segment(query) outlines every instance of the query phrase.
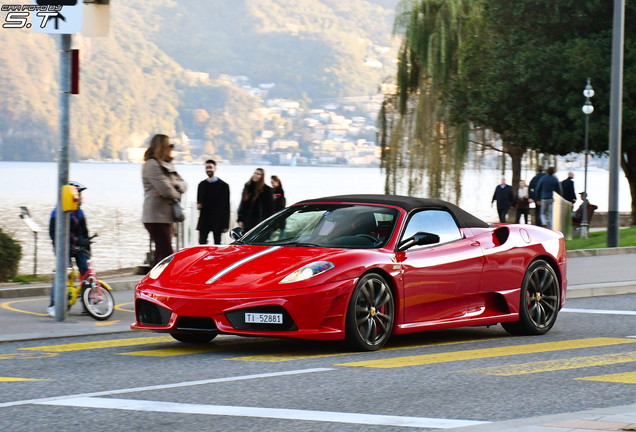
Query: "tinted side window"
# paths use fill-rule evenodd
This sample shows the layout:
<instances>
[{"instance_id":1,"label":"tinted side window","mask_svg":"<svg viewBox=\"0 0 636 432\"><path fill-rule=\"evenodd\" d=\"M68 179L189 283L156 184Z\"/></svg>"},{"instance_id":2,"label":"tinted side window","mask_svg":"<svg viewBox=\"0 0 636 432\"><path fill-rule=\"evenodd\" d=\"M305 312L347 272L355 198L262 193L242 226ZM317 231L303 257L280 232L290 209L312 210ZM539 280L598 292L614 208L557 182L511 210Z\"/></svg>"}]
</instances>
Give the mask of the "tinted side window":
<instances>
[{"instance_id":1,"label":"tinted side window","mask_svg":"<svg viewBox=\"0 0 636 432\"><path fill-rule=\"evenodd\" d=\"M447 211L433 210L426 210L415 214L411 218L408 223L402 239L406 239L412 236L418 232L426 232L439 235L441 243L452 241L462 238L462 236L453 217Z\"/></svg>"}]
</instances>

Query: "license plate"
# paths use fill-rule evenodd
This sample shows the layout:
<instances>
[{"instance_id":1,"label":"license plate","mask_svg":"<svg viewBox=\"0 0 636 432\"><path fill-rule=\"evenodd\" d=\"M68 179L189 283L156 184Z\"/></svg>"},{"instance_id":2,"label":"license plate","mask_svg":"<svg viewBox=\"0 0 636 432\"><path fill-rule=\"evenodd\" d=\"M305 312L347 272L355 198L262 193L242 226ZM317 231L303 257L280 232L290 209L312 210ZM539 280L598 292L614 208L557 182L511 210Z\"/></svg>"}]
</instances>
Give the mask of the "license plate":
<instances>
[{"instance_id":1,"label":"license plate","mask_svg":"<svg viewBox=\"0 0 636 432\"><path fill-rule=\"evenodd\" d=\"M245 323L273 324L283 324L283 314L265 313L245 313Z\"/></svg>"}]
</instances>

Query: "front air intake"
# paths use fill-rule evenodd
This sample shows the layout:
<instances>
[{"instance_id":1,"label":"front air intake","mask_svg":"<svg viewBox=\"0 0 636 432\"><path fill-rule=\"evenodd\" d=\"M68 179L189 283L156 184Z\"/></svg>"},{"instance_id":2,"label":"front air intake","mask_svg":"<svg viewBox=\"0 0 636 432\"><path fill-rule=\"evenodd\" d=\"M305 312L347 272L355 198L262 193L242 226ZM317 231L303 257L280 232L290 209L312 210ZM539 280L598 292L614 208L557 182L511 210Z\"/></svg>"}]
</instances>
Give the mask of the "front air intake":
<instances>
[{"instance_id":1,"label":"front air intake","mask_svg":"<svg viewBox=\"0 0 636 432\"><path fill-rule=\"evenodd\" d=\"M146 325L163 326L167 326L173 311L148 301L139 299L141 300L137 300L136 307L137 321L142 324Z\"/></svg>"}]
</instances>

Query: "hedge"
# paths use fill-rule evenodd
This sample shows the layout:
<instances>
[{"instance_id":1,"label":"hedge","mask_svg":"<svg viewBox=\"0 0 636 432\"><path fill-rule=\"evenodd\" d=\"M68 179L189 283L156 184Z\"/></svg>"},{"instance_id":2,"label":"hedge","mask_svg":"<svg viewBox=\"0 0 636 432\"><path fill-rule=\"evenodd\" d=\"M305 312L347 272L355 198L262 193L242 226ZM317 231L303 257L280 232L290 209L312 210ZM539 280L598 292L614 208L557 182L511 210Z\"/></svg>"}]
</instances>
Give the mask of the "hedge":
<instances>
[{"instance_id":1,"label":"hedge","mask_svg":"<svg viewBox=\"0 0 636 432\"><path fill-rule=\"evenodd\" d=\"M20 244L10 234L3 232L2 228L0 228L0 282L6 282L17 276L18 268L22 255L22 249Z\"/></svg>"}]
</instances>

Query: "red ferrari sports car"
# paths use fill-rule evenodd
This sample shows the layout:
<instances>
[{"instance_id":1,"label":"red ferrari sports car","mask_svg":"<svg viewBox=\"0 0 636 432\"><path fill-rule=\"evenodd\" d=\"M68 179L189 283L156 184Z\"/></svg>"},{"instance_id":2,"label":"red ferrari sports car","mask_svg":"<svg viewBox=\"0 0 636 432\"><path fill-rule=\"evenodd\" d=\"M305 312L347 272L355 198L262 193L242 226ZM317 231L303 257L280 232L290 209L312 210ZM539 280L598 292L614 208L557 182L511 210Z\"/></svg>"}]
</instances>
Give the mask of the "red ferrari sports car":
<instances>
[{"instance_id":1,"label":"red ferrari sports car","mask_svg":"<svg viewBox=\"0 0 636 432\"><path fill-rule=\"evenodd\" d=\"M209 341L219 333L326 340L347 339L358 350L375 350L383 346L391 335L452 327L501 324L511 334L544 334L553 326L566 295L566 250L563 234L529 225L488 224L449 203L440 200L384 195L353 195L307 200L282 210L242 236L233 229L234 242L229 245L192 247L178 252L159 263L137 286L135 292L136 321L132 329L169 333L178 341L196 343Z\"/></svg>"}]
</instances>

